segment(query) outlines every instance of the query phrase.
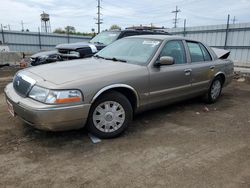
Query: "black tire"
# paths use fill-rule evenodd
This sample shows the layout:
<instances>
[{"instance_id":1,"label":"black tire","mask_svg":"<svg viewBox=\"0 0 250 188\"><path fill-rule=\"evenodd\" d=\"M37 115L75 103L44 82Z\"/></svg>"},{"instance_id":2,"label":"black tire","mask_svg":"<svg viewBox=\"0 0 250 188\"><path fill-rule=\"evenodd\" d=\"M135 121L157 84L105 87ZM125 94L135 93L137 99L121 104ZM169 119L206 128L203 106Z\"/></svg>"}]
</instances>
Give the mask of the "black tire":
<instances>
[{"instance_id":1,"label":"black tire","mask_svg":"<svg viewBox=\"0 0 250 188\"><path fill-rule=\"evenodd\" d=\"M223 85L222 79L220 77L216 77L212 82L208 91L206 95L205 96L205 101L209 104L215 103L218 99L220 97ZM218 94L215 96L214 97L212 91L215 84L219 84L220 85L220 89L218 90Z\"/></svg>"},{"instance_id":2,"label":"black tire","mask_svg":"<svg viewBox=\"0 0 250 188\"><path fill-rule=\"evenodd\" d=\"M120 92L112 91L113 92L108 92L101 95L92 105L89 113L88 120L86 127L89 132L96 136L100 138L112 138L116 137L125 131L125 130L130 122L131 122L133 114L133 110L131 104L127 98L122 94ZM102 131L95 126L94 119L93 119L95 111L98 106L103 104L105 102L111 102L109 101L114 102L120 104L124 111L122 112L125 112L125 117L124 122L119 125L120 126L117 130L113 129L113 132L106 132ZM104 118L102 119L105 119L105 122L107 122L106 119ZM106 126L104 125L103 125L104 127Z\"/></svg>"}]
</instances>

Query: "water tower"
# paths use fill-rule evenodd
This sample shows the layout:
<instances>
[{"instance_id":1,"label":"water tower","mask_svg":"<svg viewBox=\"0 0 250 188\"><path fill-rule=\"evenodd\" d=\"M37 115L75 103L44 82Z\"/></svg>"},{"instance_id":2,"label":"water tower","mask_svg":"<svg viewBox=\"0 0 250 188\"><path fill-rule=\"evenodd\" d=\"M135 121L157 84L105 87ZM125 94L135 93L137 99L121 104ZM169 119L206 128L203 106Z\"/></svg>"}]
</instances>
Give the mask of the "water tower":
<instances>
[{"instance_id":1,"label":"water tower","mask_svg":"<svg viewBox=\"0 0 250 188\"><path fill-rule=\"evenodd\" d=\"M44 12L41 14L41 31L46 33L50 33L51 31L50 21L49 14L48 14Z\"/></svg>"}]
</instances>

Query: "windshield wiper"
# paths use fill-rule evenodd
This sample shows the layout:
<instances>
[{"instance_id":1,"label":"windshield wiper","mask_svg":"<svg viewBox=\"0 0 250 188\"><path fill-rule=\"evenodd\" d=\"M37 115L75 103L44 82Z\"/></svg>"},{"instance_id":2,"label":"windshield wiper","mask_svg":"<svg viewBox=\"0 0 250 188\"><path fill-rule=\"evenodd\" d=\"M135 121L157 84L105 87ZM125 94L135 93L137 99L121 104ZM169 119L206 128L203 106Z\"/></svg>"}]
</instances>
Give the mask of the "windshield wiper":
<instances>
[{"instance_id":1,"label":"windshield wiper","mask_svg":"<svg viewBox=\"0 0 250 188\"><path fill-rule=\"evenodd\" d=\"M104 59L107 59L103 57L98 55L94 55L93 57Z\"/></svg>"},{"instance_id":2,"label":"windshield wiper","mask_svg":"<svg viewBox=\"0 0 250 188\"><path fill-rule=\"evenodd\" d=\"M113 57L111 58L104 58L107 60L117 61L124 62L128 62L126 60L120 59Z\"/></svg>"},{"instance_id":3,"label":"windshield wiper","mask_svg":"<svg viewBox=\"0 0 250 188\"><path fill-rule=\"evenodd\" d=\"M103 43L98 41L96 42L92 42L95 44L105 44Z\"/></svg>"},{"instance_id":4,"label":"windshield wiper","mask_svg":"<svg viewBox=\"0 0 250 188\"><path fill-rule=\"evenodd\" d=\"M93 57L99 58L107 60L117 61L124 62L128 62L126 60L120 59L113 57L114 58L109 58L103 57L99 55L94 55Z\"/></svg>"}]
</instances>

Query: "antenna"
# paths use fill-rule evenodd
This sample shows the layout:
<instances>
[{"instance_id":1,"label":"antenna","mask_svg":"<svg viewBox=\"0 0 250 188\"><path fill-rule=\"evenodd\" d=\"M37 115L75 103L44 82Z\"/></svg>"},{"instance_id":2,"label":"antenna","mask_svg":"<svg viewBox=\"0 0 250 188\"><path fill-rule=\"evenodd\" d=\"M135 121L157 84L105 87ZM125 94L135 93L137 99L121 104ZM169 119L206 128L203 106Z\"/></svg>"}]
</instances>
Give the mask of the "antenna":
<instances>
[{"instance_id":1,"label":"antenna","mask_svg":"<svg viewBox=\"0 0 250 188\"><path fill-rule=\"evenodd\" d=\"M177 27L178 19L178 13L182 11L179 9L178 10L178 6L176 6L176 9L170 13L174 13L175 15L174 22L173 20L174 26L175 29Z\"/></svg>"},{"instance_id":2,"label":"antenna","mask_svg":"<svg viewBox=\"0 0 250 188\"><path fill-rule=\"evenodd\" d=\"M100 26L103 22L101 21L104 19L101 19L101 15L102 15L100 11L101 7L102 8L100 4L100 1L102 0L96 0L98 1L97 10L98 10L97 15L97 19L96 17L97 23L96 23L98 26L98 33L100 33Z\"/></svg>"}]
</instances>

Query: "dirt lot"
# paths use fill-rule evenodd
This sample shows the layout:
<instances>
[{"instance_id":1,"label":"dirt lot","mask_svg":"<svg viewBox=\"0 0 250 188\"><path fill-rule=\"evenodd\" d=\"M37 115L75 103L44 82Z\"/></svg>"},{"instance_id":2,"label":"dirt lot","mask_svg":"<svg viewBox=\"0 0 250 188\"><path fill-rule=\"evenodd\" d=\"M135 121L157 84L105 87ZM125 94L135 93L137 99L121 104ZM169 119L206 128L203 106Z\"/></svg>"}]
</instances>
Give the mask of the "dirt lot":
<instances>
[{"instance_id":1,"label":"dirt lot","mask_svg":"<svg viewBox=\"0 0 250 188\"><path fill-rule=\"evenodd\" d=\"M250 188L250 85L244 82L238 82L234 81L229 87L225 89L221 98L216 104L206 106L210 111L204 110L204 103L197 99L187 101L156 110L147 112L137 116L127 131L120 138L109 140L104 140L100 143L94 145L83 130L55 133L45 132L34 129L24 124L17 119L12 119L6 109L5 100L1 89L0 98L0 187L122 187L221 187L231 188L239 187Z\"/></svg>"}]
</instances>

